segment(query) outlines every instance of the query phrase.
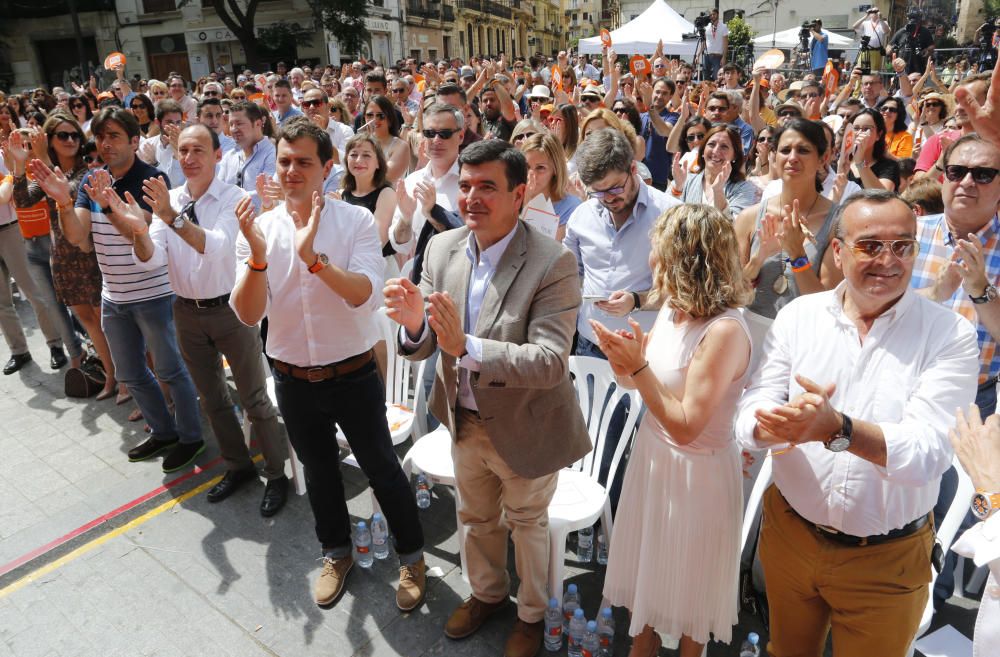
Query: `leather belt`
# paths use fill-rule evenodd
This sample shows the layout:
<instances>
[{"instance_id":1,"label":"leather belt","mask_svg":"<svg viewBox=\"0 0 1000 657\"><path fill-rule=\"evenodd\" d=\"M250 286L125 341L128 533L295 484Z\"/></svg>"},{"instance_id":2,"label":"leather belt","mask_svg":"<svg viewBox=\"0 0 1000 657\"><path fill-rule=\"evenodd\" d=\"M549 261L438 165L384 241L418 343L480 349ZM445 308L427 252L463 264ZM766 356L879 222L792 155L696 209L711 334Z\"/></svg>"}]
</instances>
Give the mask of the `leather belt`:
<instances>
[{"instance_id":1,"label":"leather belt","mask_svg":"<svg viewBox=\"0 0 1000 657\"><path fill-rule=\"evenodd\" d=\"M820 535L829 540L846 546L857 547L876 545L913 535L928 523L930 518L929 513L897 529L890 530L888 533L863 537L859 537L844 533L831 527L817 524L804 518L785 500L788 507L802 522L811 527Z\"/></svg>"},{"instance_id":2,"label":"leather belt","mask_svg":"<svg viewBox=\"0 0 1000 657\"><path fill-rule=\"evenodd\" d=\"M360 369L374 359L374 351L370 349L363 353L329 365L306 368L300 367L275 359L273 363L276 370L293 378L314 383L337 379Z\"/></svg>"},{"instance_id":3,"label":"leather belt","mask_svg":"<svg viewBox=\"0 0 1000 657\"><path fill-rule=\"evenodd\" d=\"M231 295L228 293L218 297L207 299L191 299L179 296L175 297L180 301L188 305L194 306L199 309L203 309L212 308L228 304Z\"/></svg>"}]
</instances>

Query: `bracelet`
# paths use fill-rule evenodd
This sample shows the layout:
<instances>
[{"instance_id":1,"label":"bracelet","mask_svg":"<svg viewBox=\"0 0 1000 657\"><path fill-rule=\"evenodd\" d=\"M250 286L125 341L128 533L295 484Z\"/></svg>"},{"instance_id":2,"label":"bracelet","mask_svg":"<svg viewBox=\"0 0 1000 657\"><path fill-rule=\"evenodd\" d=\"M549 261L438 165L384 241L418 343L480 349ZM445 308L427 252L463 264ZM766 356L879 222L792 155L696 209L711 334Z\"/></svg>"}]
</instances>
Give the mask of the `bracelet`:
<instances>
[{"instance_id":1,"label":"bracelet","mask_svg":"<svg viewBox=\"0 0 1000 657\"><path fill-rule=\"evenodd\" d=\"M58 214L68 210L73 210L74 206L72 202L64 205L58 205L58 203L56 207Z\"/></svg>"},{"instance_id":2,"label":"bracelet","mask_svg":"<svg viewBox=\"0 0 1000 657\"><path fill-rule=\"evenodd\" d=\"M248 268L252 271L258 272L262 272L266 271L268 266L266 262L264 265L259 265L253 262L252 258L248 258L246 262Z\"/></svg>"},{"instance_id":3,"label":"bracelet","mask_svg":"<svg viewBox=\"0 0 1000 657\"><path fill-rule=\"evenodd\" d=\"M649 363L650 362L646 361L643 366L642 366L635 371L630 375L630 377L634 377L640 373L645 369L649 367Z\"/></svg>"},{"instance_id":4,"label":"bracelet","mask_svg":"<svg viewBox=\"0 0 1000 657\"><path fill-rule=\"evenodd\" d=\"M641 309L641 302L640 297L638 293L632 290L631 294L633 299L634 306L632 310L637 311Z\"/></svg>"},{"instance_id":5,"label":"bracelet","mask_svg":"<svg viewBox=\"0 0 1000 657\"><path fill-rule=\"evenodd\" d=\"M671 182L669 192L675 197L681 197L683 192L681 191L683 190L677 190L674 184L674 182Z\"/></svg>"},{"instance_id":6,"label":"bracelet","mask_svg":"<svg viewBox=\"0 0 1000 657\"><path fill-rule=\"evenodd\" d=\"M792 267L792 273L800 273L806 271L812 267L811 262L807 261L805 265L798 267Z\"/></svg>"},{"instance_id":7,"label":"bracelet","mask_svg":"<svg viewBox=\"0 0 1000 657\"><path fill-rule=\"evenodd\" d=\"M810 262L808 256L804 255L793 259L791 258L786 258L785 261L789 263L794 271L798 269L804 268L808 266Z\"/></svg>"}]
</instances>

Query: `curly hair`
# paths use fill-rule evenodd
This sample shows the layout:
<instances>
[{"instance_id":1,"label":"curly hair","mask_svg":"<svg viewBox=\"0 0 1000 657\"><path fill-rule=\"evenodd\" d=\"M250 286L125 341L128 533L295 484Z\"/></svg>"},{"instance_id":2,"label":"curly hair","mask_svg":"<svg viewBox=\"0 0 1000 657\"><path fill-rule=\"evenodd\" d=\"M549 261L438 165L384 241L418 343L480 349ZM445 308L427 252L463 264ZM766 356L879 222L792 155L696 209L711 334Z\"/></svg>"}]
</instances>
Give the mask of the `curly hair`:
<instances>
[{"instance_id":1,"label":"curly hair","mask_svg":"<svg viewBox=\"0 0 1000 657\"><path fill-rule=\"evenodd\" d=\"M732 220L717 209L707 205L685 204L670 208L659 217L652 232L653 284L649 297L650 304L662 299L672 307L696 318L708 318L719 314L728 308L742 307L752 300L752 290L744 277L738 255L739 251Z\"/></svg>"}]
</instances>

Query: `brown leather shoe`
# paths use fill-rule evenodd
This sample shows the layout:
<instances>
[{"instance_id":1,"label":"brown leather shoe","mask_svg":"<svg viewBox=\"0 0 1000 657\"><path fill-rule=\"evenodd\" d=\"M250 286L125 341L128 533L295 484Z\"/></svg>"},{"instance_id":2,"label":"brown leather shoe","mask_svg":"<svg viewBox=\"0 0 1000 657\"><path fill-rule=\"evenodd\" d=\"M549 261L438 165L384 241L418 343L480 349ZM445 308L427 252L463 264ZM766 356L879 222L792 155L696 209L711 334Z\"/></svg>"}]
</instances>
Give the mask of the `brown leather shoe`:
<instances>
[{"instance_id":1,"label":"brown leather shoe","mask_svg":"<svg viewBox=\"0 0 1000 657\"><path fill-rule=\"evenodd\" d=\"M411 565L400 565L400 571L399 582L396 594L396 602L399 609L405 612L411 611L423 601L426 589L426 571L425 562L423 558Z\"/></svg>"},{"instance_id":2,"label":"brown leather shoe","mask_svg":"<svg viewBox=\"0 0 1000 657\"><path fill-rule=\"evenodd\" d=\"M471 635L492 615L504 608L510 600L506 597L497 603L486 603L470 595L451 615L446 624L444 632L446 636L452 639L461 639Z\"/></svg>"},{"instance_id":3,"label":"brown leather shoe","mask_svg":"<svg viewBox=\"0 0 1000 657\"><path fill-rule=\"evenodd\" d=\"M352 555L337 559L323 556L323 569L315 585L315 601L318 606L324 607L332 605L343 591L346 578L354 563Z\"/></svg>"},{"instance_id":4,"label":"brown leather shoe","mask_svg":"<svg viewBox=\"0 0 1000 657\"><path fill-rule=\"evenodd\" d=\"M544 621L533 623L528 623L518 618L505 644L504 657L534 657L541 647L544 633Z\"/></svg>"}]
</instances>

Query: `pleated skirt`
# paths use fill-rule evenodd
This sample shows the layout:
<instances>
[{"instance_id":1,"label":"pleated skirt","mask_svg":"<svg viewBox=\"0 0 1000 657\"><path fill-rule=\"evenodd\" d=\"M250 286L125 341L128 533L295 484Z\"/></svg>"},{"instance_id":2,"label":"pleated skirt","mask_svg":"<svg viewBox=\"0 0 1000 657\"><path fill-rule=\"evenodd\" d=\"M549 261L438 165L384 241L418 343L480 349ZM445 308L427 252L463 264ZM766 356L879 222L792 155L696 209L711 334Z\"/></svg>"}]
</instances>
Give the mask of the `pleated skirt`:
<instances>
[{"instance_id":1,"label":"pleated skirt","mask_svg":"<svg viewBox=\"0 0 1000 657\"><path fill-rule=\"evenodd\" d=\"M662 440L655 423L648 416L639 430L627 470L611 538L604 594L613 605L627 607L631 612L630 636L638 635L646 625L675 638L684 635L706 644L712 634L716 641L731 642L733 626L738 623L738 577L743 497L739 451L734 443L714 453L687 451Z\"/></svg>"}]
</instances>

